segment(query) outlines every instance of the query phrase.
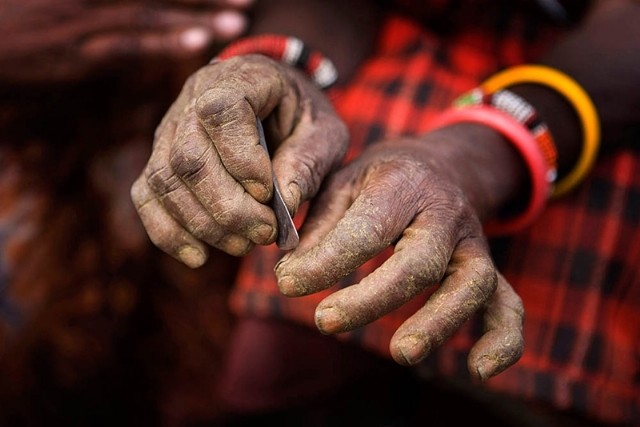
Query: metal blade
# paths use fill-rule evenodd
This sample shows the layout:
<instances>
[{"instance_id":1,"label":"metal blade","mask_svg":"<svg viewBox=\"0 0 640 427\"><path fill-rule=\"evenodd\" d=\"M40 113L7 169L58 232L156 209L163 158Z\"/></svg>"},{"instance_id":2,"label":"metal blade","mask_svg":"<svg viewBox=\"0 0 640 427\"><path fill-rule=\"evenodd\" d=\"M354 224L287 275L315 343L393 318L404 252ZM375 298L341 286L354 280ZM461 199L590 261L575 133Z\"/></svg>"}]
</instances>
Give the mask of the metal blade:
<instances>
[{"instance_id":1,"label":"metal blade","mask_svg":"<svg viewBox=\"0 0 640 427\"><path fill-rule=\"evenodd\" d=\"M299 237L295 225L289 212L282 198L275 175L272 169L272 177L274 188L274 193L271 201L271 205L276 216L278 228L278 234L276 242L277 246L281 249L286 250L294 249L298 245ZM261 145L269 156L268 145L267 147L263 126L260 119L256 117L259 139Z\"/></svg>"}]
</instances>

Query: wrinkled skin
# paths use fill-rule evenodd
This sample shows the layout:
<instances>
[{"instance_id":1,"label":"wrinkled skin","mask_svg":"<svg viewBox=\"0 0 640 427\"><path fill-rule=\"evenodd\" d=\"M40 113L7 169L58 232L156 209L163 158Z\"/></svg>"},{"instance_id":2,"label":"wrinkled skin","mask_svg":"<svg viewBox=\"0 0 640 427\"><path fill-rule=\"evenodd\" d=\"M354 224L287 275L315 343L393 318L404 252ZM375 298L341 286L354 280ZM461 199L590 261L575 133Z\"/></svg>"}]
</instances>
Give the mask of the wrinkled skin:
<instances>
[{"instance_id":1,"label":"wrinkled skin","mask_svg":"<svg viewBox=\"0 0 640 427\"><path fill-rule=\"evenodd\" d=\"M423 308L402 324L390 344L393 357L399 364L412 365L422 360L475 313L484 310L486 332L469 354L469 371L477 379L486 379L516 362L523 351L522 325L523 311L521 300L494 267L478 213L490 197L476 182L485 182L494 194L495 183L469 171L487 171L468 162L492 160L464 152L465 147L478 147L479 156L486 156L487 147L459 137L464 134L455 128L432 132L419 140L406 140L375 144L349 165L334 173L346 146L347 132L322 94L294 71L260 56L248 56L215 63L201 70L190 79L157 130L152 156L132 190L132 196L149 236L157 246L193 268L205 263L208 244L234 255L246 254L254 245L272 244L277 233L273 211L265 204L273 194L268 159L257 140L255 117L265 118L274 156L273 165L285 201L292 212L323 188L312 203L301 232L300 245L275 266L278 283L283 294L294 297L310 294L327 288L388 247L395 245L393 256L360 283L338 291L321 302L316 312L317 327L326 335L346 331L365 325L402 305L430 287L440 285ZM500 140L495 147L509 147Z\"/></svg>"},{"instance_id":2,"label":"wrinkled skin","mask_svg":"<svg viewBox=\"0 0 640 427\"><path fill-rule=\"evenodd\" d=\"M157 129L152 154L144 171L132 187L131 195L143 223L151 239L158 247L191 267L201 266L207 259L207 244L233 255L245 255L255 244L264 245L273 243L278 232L274 212L267 204L273 193L271 166L267 154L259 144L256 117L265 120L265 129L280 190L290 212L295 212L299 206L317 192L324 176L339 164L346 150L348 135L345 127L321 92L303 76L266 57L253 55L214 63L203 68L191 77Z\"/></svg>"},{"instance_id":3,"label":"wrinkled skin","mask_svg":"<svg viewBox=\"0 0 640 427\"><path fill-rule=\"evenodd\" d=\"M67 0L61 1L39 0L5 0L0 3L0 78L5 81L26 83L75 81L116 65L122 60L143 60L156 57L179 59L206 48L213 43L228 41L240 35L246 28L245 12L252 0L118 0L114 1L94 0Z\"/></svg>"},{"instance_id":4,"label":"wrinkled skin","mask_svg":"<svg viewBox=\"0 0 640 427\"><path fill-rule=\"evenodd\" d=\"M348 331L367 324L397 308L434 285L441 284L424 306L398 329L390 344L392 356L399 364L410 365L418 363L450 336L478 310L486 308L484 318L486 333L473 348L469 357L469 370L477 379L485 379L496 374L517 361L523 350L522 324L523 310L521 301L503 277L496 272L479 219L466 196L457 185L446 164L437 160L440 153L428 140L409 140L374 146L345 168L331 177L314 203L304 224L300 246L283 258L276 268L279 286L284 295L302 296L328 288L395 242L394 253L384 264L359 283L335 292L320 303L316 311L316 324L323 333L331 334Z\"/></svg>"}]
</instances>

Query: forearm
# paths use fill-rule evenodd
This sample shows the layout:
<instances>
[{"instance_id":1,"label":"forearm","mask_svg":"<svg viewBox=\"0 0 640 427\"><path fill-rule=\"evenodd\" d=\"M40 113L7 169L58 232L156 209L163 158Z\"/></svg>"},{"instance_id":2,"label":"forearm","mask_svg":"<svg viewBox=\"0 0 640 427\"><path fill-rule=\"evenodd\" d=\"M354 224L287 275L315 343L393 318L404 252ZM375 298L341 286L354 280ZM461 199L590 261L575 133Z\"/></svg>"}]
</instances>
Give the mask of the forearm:
<instances>
[{"instance_id":1,"label":"forearm","mask_svg":"<svg viewBox=\"0 0 640 427\"><path fill-rule=\"evenodd\" d=\"M338 83L344 83L349 79L358 65L363 61L370 52L375 41L381 13L377 0L261 0L256 3L249 34L274 33L298 37L311 47L320 51L333 61L338 70L339 78Z\"/></svg>"},{"instance_id":2,"label":"forearm","mask_svg":"<svg viewBox=\"0 0 640 427\"><path fill-rule=\"evenodd\" d=\"M640 3L627 0L609 0L596 3L583 23L555 45L547 55L539 61L568 75L582 87L591 99L597 111L601 129L600 152L609 150L627 140L626 135L640 124L640 31ZM574 108L563 95L544 85L536 84L519 84L509 88L520 95L534 106L539 116L548 124L558 150L559 180L567 175L578 163L583 147L583 129ZM485 173L478 175L476 180L468 180L465 189L478 207L480 216L484 218L486 212L495 212L503 206L512 206L527 187L526 169L523 162L519 163L520 172L512 176L504 176L505 171L516 171L513 166L513 157L496 157L484 164L478 162L468 167L486 169ZM494 135L486 141L506 145L494 131ZM505 182L508 188L494 187L497 181ZM482 188L497 189L488 195Z\"/></svg>"},{"instance_id":3,"label":"forearm","mask_svg":"<svg viewBox=\"0 0 640 427\"><path fill-rule=\"evenodd\" d=\"M582 24L555 45L540 62L560 70L575 79L589 95L597 110L601 126L601 150L606 151L624 141L627 133L635 126L640 125L640 51L640 2L629 0L601 0L596 2ZM576 162L582 146L582 133L579 121L571 106L557 92L538 85L520 85L512 88L534 105L538 113L548 124L558 149L559 172L562 177Z\"/></svg>"}]
</instances>

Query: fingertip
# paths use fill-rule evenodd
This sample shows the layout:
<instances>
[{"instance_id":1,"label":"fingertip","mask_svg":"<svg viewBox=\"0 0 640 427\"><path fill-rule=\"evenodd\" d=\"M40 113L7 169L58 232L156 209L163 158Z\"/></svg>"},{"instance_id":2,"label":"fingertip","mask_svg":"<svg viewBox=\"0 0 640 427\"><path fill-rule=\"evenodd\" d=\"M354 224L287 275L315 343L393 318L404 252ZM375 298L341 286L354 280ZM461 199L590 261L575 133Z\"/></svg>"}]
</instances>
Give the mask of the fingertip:
<instances>
[{"instance_id":1,"label":"fingertip","mask_svg":"<svg viewBox=\"0 0 640 427\"><path fill-rule=\"evenodd\" d=\"M484 356L474 362L469 368L469 371L475 380L482 382L484 382L498 373L499 364L488 356Z\"/></svg>"},{"instance_id":2,"label":"fingertip","mask_svg":"<svg viewBox=\"0 0 640 427\"><path fill-rule=\"evenodd\" d=\"M208 46L211 41L211 33L206 28L198 27L194 27L183 31L179 36L179 42L181 47L189 51L199 51L203 49Z\"/></svg>"},{"instance_id":3,"label":"fingertip","mask_svg":"<svg viewBox=\"0 0 640 427\"><path fill-rule=\"evenodd\" d=\"M219 247L224 251L229 254L233 256L243 256L247 254L255 245L249 240L242 236L234 234L232 234L223 238L220 242Z\"/></svg>"},{"instance_id":4,"label":"fingertip","mask_svg":"<svg viewBox=\"0 0 640 427\"><path fill-rule=\"evenodd\" d=\"M178 258L186 265L191 268L197 268L201 266L205 263L207 259L207 255L197 248L191 245L185 245L179 249L178 254Z\"/></svg>"},{"instance_id":5,"label":"fingertip","mask_svg":"<svg viewBox=\"0 0 640 427\"><path fill-rule=\"evenodd\" d=\"M212 18L212 24L215 31L220 37L228 39L234 38L240 36L246 29L248 25L248 20L244 15L236 11L228 10L229 11L224 11L217 14Z\"/></svg>"},{"instance_id":6,"label":"fingertip","mask_svg":"<svg viewBox=\"0 0 640 427\"><path fill-rule=\"evenodd\" d=\"M276 236L276 228L269 224L265 223L261 223L249 230L249 236L251 240L257 244L267 244L271 243L275 240Z\"/></svg>"},{"instance_id":7,"label":"fingertip","mask_svg":"<svg viewBox=\"0 0 640 427\"><path fill-rule=\"evenodd\" d=\"M269 201L272 195L271 189L261 182L254 180L243 180L242 184L246 191L256 200L261 203L265 203Z\"/></svg>"},{"instance_id":8,"label":"fingertip","mask_svg":"<svg viewBox=\"0 0 640 427\"><path fill-rule=\"evenodd\" d=\"M298 297L307 295L309 293L307 289L299 283L300 282L293 277L289 275L286 276L278 277L278 286L282 294L289 297Z\"/></svg>"},{"instance_id":9,"label":"fingertip","mask_svg":"<svg viewBox=\"0 0 640 427\"><path fill-rule=\"evenodd\" d=\"M324 308L318 308L315 313L315 323L320 332L326 335L343 332L347 323L343 312L335 307L328 307Z\"/></svg>"},{"instance_id":10,"label":"fingertip","mask_svg":"<svg viewBox=\"0 0 640 427\"><path fill-rule=\"evenodd\" d=\"M416 364L423 360L430 352L430 346L428 338L415 335L407 335L397 340L393 340L390 348L393 359L398 363L405 366L411 366Z\"/></svg>"},{"instance_id":11,"label":"fingertip","mask_svg":"<svg viewBox=\"0 0 640 427\"><path fill-rule=\"evenodd\" d=\"M516 329L510 332L498 331L490 332L484 335L472 348L468 357L468 370L473 377L477 380L483 382L499 374L517 362L523 354L524 348L524 341L521 335Z\"/></svg>"}]
</instances>

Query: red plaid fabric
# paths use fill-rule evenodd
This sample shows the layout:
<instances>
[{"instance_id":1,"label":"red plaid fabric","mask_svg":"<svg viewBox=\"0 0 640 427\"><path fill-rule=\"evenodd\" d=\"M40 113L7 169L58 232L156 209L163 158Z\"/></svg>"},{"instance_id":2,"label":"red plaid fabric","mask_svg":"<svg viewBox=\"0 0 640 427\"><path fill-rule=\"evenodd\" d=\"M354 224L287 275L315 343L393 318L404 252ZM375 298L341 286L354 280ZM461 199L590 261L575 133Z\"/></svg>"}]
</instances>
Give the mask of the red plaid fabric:
<instances>
[{"instance_id":1,"label":"red plaid fabric","mask_svg":"<svg viewBox=\"0 0 640 427\"><path fill-rule=\"evenodd\" d=\"M489 387L525 398L537 399L605 421L630 422L640 420L640 269L640 149L637 144L602 159L587 181L575 192L550 204L547 210L531 228L518 235L492 242L495 259L501 271L524 300L526 312L525 330L526 350L520 362L488 382ZM443 37L399 16L388 17L376 53L362 68L348 87L331 91L336 108L349 126L352 138L348 159L358 155L366 144L385 138L422 132L433 115L449 106L453 100L501 68L536 60L558 33L554 28L533 28L518 14L502 21L504 25L492 32L480 27L457 29ZM314 327L313 315L317 303L333 290L301 298L285 298L279 294L272 268L282 255L274 245L256 250L244 260L231 301L232 309L239 315L272 316L286 318ZM442 374L467 376L466 359L470 347L482 330L476 318L472 320L424 363ZM368 326L340 335L338 339L353 340L379 354L388 355L389 340L399 325L425 301L426 295ZM388 252L366 264L336 286L341 287L358 282L388 256Z\"/></svg>"}]
</instances>

